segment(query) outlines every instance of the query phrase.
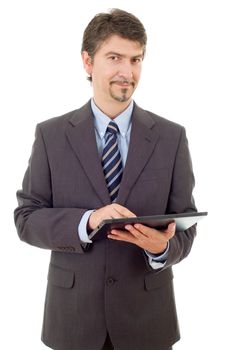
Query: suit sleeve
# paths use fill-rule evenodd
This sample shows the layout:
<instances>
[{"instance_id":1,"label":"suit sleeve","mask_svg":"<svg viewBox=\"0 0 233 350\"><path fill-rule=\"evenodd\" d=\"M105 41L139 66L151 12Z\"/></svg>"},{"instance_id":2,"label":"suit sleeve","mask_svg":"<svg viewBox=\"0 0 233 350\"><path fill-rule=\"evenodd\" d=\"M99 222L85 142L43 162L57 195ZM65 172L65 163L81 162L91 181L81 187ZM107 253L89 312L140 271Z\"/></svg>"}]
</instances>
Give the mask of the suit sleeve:
<instances>
[{"instance_id":1,"label":"suit sleeve","mask_svg":"<svg viewBox=\"0 0 233 350\"><path fill-rule=\"evenodd\" d=\"M188 146L188 142L184 128L182 128L179 144L177 149L173 172L172 181L168 204L166 212L169 213L174 213L195 212L197 211L192 193L195 183L193 172L191 159ZM196 234L196 225L195 225L185 231L176 233L174 237L170 241L170 245L169 252L165 268L179 262L189 254Z\"/></svg>"},{"instance_id":2,"label":"suit sleeve","mask_svg":"<svg viewBox=\"0 0 233 350\"><path fill-rule=\"evenodd\" d=\"M33 245L41 248L65 252L74 252L83 253L84 251L82 244L78 235L78 224L86 209L74 208L53 208L53 196L50 169L43 137L39 126L36 127L36 135L28 167L23 180L22 190L17 191L18 206L13 213L18 234L21 240Z\"/></svg>"}]
</instances>

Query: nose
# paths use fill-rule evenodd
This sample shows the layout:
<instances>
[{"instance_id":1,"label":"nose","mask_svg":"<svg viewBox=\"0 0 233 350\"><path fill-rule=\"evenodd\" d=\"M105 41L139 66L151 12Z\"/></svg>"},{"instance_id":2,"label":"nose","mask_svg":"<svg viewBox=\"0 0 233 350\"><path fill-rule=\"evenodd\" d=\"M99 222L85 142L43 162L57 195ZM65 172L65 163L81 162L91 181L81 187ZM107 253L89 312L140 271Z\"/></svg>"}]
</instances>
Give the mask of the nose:
<instances>
[{"instance_id":1,"label":"nose","mask_svg":"<svg viewBox=\"0 0 233 350\"><path fill-rule=\"evenodd\" d=\"M121 66L119 68L118 72L118 76L125 79L131 81L133 77L133 73L132 66L131 62L125 61L126 62L122 62Z\"/></svg>"}]
</instances>

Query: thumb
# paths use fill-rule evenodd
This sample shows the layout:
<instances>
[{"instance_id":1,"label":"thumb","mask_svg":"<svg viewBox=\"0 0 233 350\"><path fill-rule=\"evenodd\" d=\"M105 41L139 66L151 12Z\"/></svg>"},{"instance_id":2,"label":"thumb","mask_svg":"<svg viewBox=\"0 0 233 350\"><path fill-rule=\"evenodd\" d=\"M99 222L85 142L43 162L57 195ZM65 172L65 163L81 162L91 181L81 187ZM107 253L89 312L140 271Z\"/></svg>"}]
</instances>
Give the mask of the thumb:
<instances>
[{"instance_id":1,"label":"thumb","mask_svg":"<svg viewBox=\"0 0 233 350\"><path fill-rule=\"evenodd\" d=\"M169 239L173 237L175 233L176 229L176 224L177 223L174 222L170 223L165 231L166 235L167 233L167 238Z\"/></svg>"}]
</instances>

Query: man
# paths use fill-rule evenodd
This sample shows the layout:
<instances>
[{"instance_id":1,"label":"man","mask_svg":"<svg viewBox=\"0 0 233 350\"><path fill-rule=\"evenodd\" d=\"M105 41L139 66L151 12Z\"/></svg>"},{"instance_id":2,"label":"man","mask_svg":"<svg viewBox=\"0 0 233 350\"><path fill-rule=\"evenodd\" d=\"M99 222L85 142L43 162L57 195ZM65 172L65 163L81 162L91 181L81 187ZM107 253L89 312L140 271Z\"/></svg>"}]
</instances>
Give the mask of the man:
<instances>
[{"instance_id":1,"label":"man","mask_svg":"<svg viewBox=\"0 0 233 350\"><path fill-rule=\"evenodd\" d=\"M82 50L83 65L93 86L93 98L83 107L60 117L38 124L32 153L23 183L23 189L17 192L19 205L15 212L15 221L20 238L28 243L51 251L42 335L43 342L51 348L59 350L95 350L106 349L129 350L167 350L180 339L174 298L172 265L179 262L189 254L196 232L195 227L175 234L175 224L171 224L163 232L141 225L127 225L124 231L112 230L104 240L89 239L89 233L98 226L103 219L171 213L179 213L196 211L192 195L194 181L187 141L184 128L138 107L131 98L138 84L146 48L146 34L142 23L132 14L116 9L108 13L102 13L94 17L84 32Z\"/></svg>"}]
</instances>

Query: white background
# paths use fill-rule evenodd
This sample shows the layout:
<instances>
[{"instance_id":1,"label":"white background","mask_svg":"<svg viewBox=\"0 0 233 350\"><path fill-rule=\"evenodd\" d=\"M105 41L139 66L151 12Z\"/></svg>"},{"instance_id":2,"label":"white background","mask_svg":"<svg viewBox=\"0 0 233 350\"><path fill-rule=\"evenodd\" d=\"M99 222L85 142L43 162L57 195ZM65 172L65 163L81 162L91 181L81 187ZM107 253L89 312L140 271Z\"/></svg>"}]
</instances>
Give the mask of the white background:
<instances>
[{"instance_id":1,"label":"white background","mask_svg":"<svg viewBox=\"0 0 233 350\"><path fill-rule=\"evenodd\" d=\"M0 4L1 62L0 68L1 128L0 140L1 162L1 295L0 299L1 335L0 343L3 350L21 349L28 350L47 349L40 341L40 336L48 265L50 252L23 244L18 238L13 222L13 211L16 206L15 191L20 188L31 150L35 127L38 122L80 107L88 100L92 92L81 64L80 49L83 30L94 15L111 7L118 7L134 13L145 25L149 38L142 79L135 96L136 102L142 107L184 125L187 131L196 179L195 197L199 211L209 210L209 216L199 224L197 237L190 256L174 268L176 296L182 339L173 349L178 350L232 349L232 258L232 178L232 116L233 54L232 41L233 27L231 1L199 0L111 1L37 0L8 0Z\"/></svg>"}]
</instances>

